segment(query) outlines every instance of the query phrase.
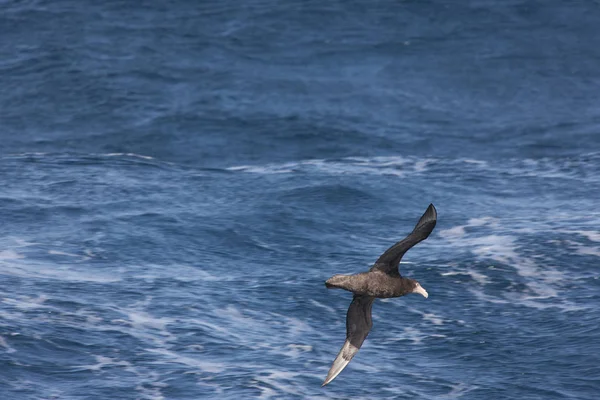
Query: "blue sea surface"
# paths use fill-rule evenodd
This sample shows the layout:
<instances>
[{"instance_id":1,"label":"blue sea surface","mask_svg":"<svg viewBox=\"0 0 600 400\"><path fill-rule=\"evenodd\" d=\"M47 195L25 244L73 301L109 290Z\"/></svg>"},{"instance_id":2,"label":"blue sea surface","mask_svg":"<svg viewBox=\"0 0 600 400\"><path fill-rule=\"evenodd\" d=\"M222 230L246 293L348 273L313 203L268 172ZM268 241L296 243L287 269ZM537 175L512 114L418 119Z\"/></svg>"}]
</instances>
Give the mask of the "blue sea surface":
<instances>
[{"instance_id":1,"label":"blue sea surface","mask_svg":"<svg viewBox=\"0 0 600 400\"><path fill-rule=\"evenodd\" d=\"M236 1L0 0L0 400L149 399L483 399L600 399L600 3L596 1L520 0ZM330 385L320 387L345 338L345 316L352 294L323 286L330 275L365 272L383 251L409 233L430 202L438 208L438 224L430 237L405 254L400 273L418 280L430 295L377 300L373 307L373 329L356 357Z\"/></svg>"}]
</instances>

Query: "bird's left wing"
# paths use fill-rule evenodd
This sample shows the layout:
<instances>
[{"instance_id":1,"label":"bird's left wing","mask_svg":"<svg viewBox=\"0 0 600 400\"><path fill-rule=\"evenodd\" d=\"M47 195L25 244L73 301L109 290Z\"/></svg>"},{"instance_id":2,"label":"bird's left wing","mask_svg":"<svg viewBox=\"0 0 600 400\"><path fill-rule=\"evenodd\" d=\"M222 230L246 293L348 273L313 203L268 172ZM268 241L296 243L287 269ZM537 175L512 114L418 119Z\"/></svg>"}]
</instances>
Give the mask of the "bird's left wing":
<instances>
[{"instance_id":1,"label":"bird's left wing","mask_svg":"<svg viewBox=\"0 0 600 400\"><path fill-rule=\"evenodd\" d=\"M345 343L334 361L322 386L331 382L348 364L361 347L372 326L371 311L373 302L375 298L370 296L360 295L355 295L347 313L347 318L346 322L347 334Z\"/></svg>"}]
</instances>

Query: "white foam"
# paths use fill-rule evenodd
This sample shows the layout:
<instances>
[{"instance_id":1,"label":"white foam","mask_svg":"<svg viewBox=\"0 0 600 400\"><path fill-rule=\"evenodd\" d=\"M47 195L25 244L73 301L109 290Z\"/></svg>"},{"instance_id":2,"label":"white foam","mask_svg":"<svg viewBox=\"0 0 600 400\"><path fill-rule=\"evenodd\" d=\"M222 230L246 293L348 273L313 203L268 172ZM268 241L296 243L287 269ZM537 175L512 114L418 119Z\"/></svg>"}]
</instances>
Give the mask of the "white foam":
<instances>
[{"instance_id":1,"label":"white foam","mask_svg":"<svg viewBox=\"0 0 600 400\"><path fill-rule=\"evenodd\" d=\"M313 328L311 327L305 322L297 318L284 316L282 315L281 317L285 318L287 327L290 334L294 337L300 337L305 333L312 332Z\"/></svg>"},{"instance_id":2,"label":"white foam","mask_svg":"<svg viewBox=\"0 0 600 400\"><path fill-rule=\"evenodd\" d=\"M457 383L459 384L452 385L451 388L450 392L440 397L443 399L452 399L459 398L471 391L477 389L478 387L479 386L472 385L468 385L464 383Z\"/></svg>"},{"instance_id":3,"label":"white foam","mask_svg":"<svg viewBox=\"0 0 600 400\"><path fill-rule=\"evenodd\" d=\"M122 360L120 361L114 358L107 357L99 355L96 355L95 358L97 362L96 364L82 365L74 367L79 370L83 370L98 371L102 369L110 366L125 367L131 369L132 364L127 361Z\"/></svg>"},{"instance_id":4,"label":"white foam","mask_svg":"<svg viewBox=\"0 0 600 400\"><path fill-rule=\"evenodd\" d=\"M168 386L166 383L160 382L161 375L159 373L152 371L143 374L138 372L138 380L142 381L135 389L141 394L141 399L154 400L166 400L162 393L162 389Z\"/></svg>"},{"instance_id":5,"label":"white foam","mask_svg":"<svg viewBox=\"0 0 600 400\"><path fill-rule=\"evenodd\" d=\"M151 328L159 330L164 331L166 326L175 322L173 319L165 317L155 317L143 311L132 310L126 312L131 324L134 328L141 329Z\"/></svg>"},{"instance_id":6,"label":"white foam","mask_svg":"<svg viewBox=\"0 0 600 400\"><path fill-rule=\"evenodd\" d=\"M443 323L444 323L442 318L432 313L427 313L423 314L423 319L430 322L435 325L443 325Z\"/></svg>"},{"instance_id":7,"label":"white foam","mask_svg":"<svg viewBox=\"0 0 600 400\"><path fill-rule=\"evenodd\" d=\"M468 290L474 295L476 299L480 300L482 302L487 302L495 304L506 304L510 302L507 300L492 296L490 296L477 289L469 288Z\"/></svg>"},{"instance_id":8,"label":"white foam","mask_svg":"<svg viewBox=\"0 0 600 400\"><path fill-rule=\"evenodd\" d=\"M93 153L89 154L81 154L82 157L88 156L105 157L131 157L149 160L153 160L154 157L132 153ZM26 152L22 153L17 153L8 157L18 158L29 157L44 157L49 156L57 158L66 157L73 157L72 155L66 154L57 153L37 152Z\"/></svg>"},{"instance_id":9,"label":"white foam","mask_svg":"<svg viewBox=\"0 0 600 400\"><path fill-rule=\"evenodd\" d=\"M526 286L529 290L528 297L519 297L518 294L504 293L504 296L513 295L512 301L520 301L524 305L533 305L532 301L537 300L559 297L559 289L556 284L564 280L564 273L558 268L548 264L538 265L539 260L544 261L543 255L526 257L521 255L518 237L513 234L505 234L507 229L502 226L502 221L492 217L471 218L466 225L461 225L444 231L442 237L448 241L452 247L466 250L478 258L511 266L520 277L524 278ZM488 284L491 280L480 271L471 268L457 267L457 271L446 272L442 275L467 274L471 276L482 285ZM476 290L472 291L483 300L504 304L504 300L497 300L492 301L491 297ZM561 301L557 307L572 309L572 306L565 301ZM493 230L493 234L486 234L486 230Z\"/></svg>"},{"instance_id":10,"label":"white foam","mask_svg":"<svg viewBox=\"0 0 600 400\"><path fill-rule=\"evenodd\" d=\"M104 321L91 309L79 308L74 312L70 312L58 306L47 305L51 294L34 297L21 296L15 299L9 298L3 301L15 308L4 307L0 309L0 318L13 322L18 325L22 321L29 318L28 310L38 307L47 309L48 312L41 313L36 317L36 321L77 329L88 332L120 331L128 334L132 333L133 329L111 324L98 324ZM151 399L161 399L160 386L165 384L156 381L160 378L159 374L154 375L143 367L139 367L127 361L116 358L112 355L108 356L103 354L94 356L96 362L91 364L75 365L71 367L74 371L88 370L97 373L107 373L108 378L118 373L110 371L115 368L129 372L138 376L138 380L146 382L138 388L141 394L138 398ZM35 339L42 340L43 336L34 333ZM165 346L165 341L157 342L157 346ZM0 346L7 343L0 336ZM18 332L13 332L11 336L18 336ZM117 306L112 306L115 310L120 310ZM149 328L145 328L147 332Z\"/></svg>"},{"instance_id":11,"label":"white foam","mask_svg":"<svg viewBox=\"0 0 600 400\"><path fill-rule=\"evenodd\" d=\"M161 355L168 359L171 362L184 365L198 370L202 372L211 373L220 373L226 370L226 365L222 363L215 362L204 360L202 360L187 356L184 356L172 351L162 348L155 349L149 348L145 351L152 353Z\"/></svg>"},{"instance_id":12,"label":"white foam","mask_svg":"<svg viewBox=\"0 0 600 400\"><path fill-rule=\"evenodd\" d=\"M211 382L212 378L212 376L208 376L201 378L198 382L198 386L203 386L210 389L210 390L214 391L217 396L221 396L223 393L223 388L221 384Z\"/></svg>"},{"instance_id":13,"label":"white foam","mask_svg":"<svg viewBox=\"0 0 600 400\"><path fill-rule=\"evenodd\" d=\"M28 247L36 245L38 245L41 243L32 242L19 238L14 238L16 245L15 247Z\"/></svg>"},{"instance_id":14,"label":"white foam","mask_svg":"<svg viewBox=\"0 0 600 400\"><path fill-rule=\"evenodd\" d=\"M301 354L313 351L313 347L310 345L293 344L289 344L285 347L289 350L284 352L284 355L291 358L298 358Z\"/></svg>"},{"instance_id":15,"label":"white foam","mask_svg":"<svg viewBox=\"0 0 600 400\"><path fill-rule=\"evenodd\" d=\"M515 260L520 259L516 251L516 244L515 246L516 237L508 235L503 235L491 234L493 235L482 236L470 239L469 243L471 247L471 252L476 255L481 257L508 264Z\"/></svg>"},{"instance_id":16,"label":"white foam","mask_svg":"<svg viewBox=\"0 0 600 400\"><path fill-rule=\"evenodd\" d=\"M353 157L329 160L323 159L314 159L302 160L294 162L276 163L261 165L247 165L231 166L226 169L230 171L263 174L283 174L301 172L316 172L334 175L346 174L375 175L389 175L403 177L422 174L434 168L438 170L449 168L459 168L479 174L483 172L492 174L507 173L517 176L530 176L550 178L558 178L573 177L578 179L587 180L573 173L564 171L559 164L548 162L541 163L537 160L513 160L515 165L509 168L504 164L493 164L488 161L468 158L436 158L432 157L422 158L410 156L399 156Z\"/></svg>"},{"instance_id":17,"label":"white foam","mask_svg":"<svg viewBox=\"0 0 600 400\"><path fill-rule=\"evenodd\" d=\"M315 301L317 300L311 299L310 298L310 302L314 305L318 307L322 308L326 310L330 313L334 313L336 312L335 309L322 303Z\"/></svg>"},{"instance_id":18,"label":"white foam","mask_svg":"<svg viewBox=\"0 0 600 400\"><path fill-rule=\"evenodd\" d=\"M4 348L5 348L7 353L13 353L17 351L9 345L8 344L2 335L1 337L0 335L0 346Z\"/></svg>"},{"instance_id":19,"label":"white foam","mask_svg":"<svg viewBox=\"0 0 600 400\"><path fill-rule=\"evenodd\" d=\"M462 159L463 162L470 164L475 164L483 167L488 166L488 162L487 161L471 159Z\"/></svg>"},{"instance_id":20,"label":"white foam","mask_svg":"<svg viewBox=\"0 0 600 400\"><path fill-rule=\"evenodd\" d=\"M576 250L578 254L583 255L590 255L598 257L600 257L600 248L596 247L591 247L580 245Z\"/></svg>"},{"instance_id":21,"label":"white foam","mask_svg":"<svg viewBox=\"0 0 600 400\"><path fill-rule=\"evenodd\" d=\"M260 395L256 398L261 399L270 399L276 396L277 394L278 393L274 390L261 384L261 382L255 381L250 386L260 390Z\"/></svg>"},{"instance_id":22,"label":"white foam","mask_svg":"<svg viewBox=\"0 0 600 400\"><path fill-rule=\"evenodd\" d=\"M71 266L49 267L44 264L34 263L12 263L8 265L0 262L0 274L24 278L38 278L54 279L72 282L86 282L109 283L121 281L121 279L112 275L108 276L96 271L88 269L84 271L78 271ZM13 258L10 260L17 260Z\"/></svg>"},{"instance_id":23,"label":"white foam","mask_svg":"<svg viewBox=\"0 0 600 400\"><path fill-rule=\"evenodd\" d=\"M453 271L447 272L440 274L443 276L448 276L465 275L470 276L474 280L481 285L485 285L489 283L490 279L485 275L479 272L469 268L458 271Z\"/></svg>"},{"instance_id":24,"label":"white foam","mask_svg":"<svg viewBox=\"0 0 600 400\"><path fill-rule=\"evenodd\" d=\"M374 157L370 158L358 157L351 157L337 160L312 159L295 162L289 162L278 164L270 164L259 166L255 166L245 165L228 167L227 170L263 174L274 174L291 173L301 171L315 171L334 175L347 174L365 174L392 175L403 177L408 173L421 173L427 170L428 165L433 162L433 159L419 159L412 157L393 156L391 157Z\"/></svg>"},{"instance_id":25,"label":"white foam","mask_svg":"<svg viewBox=\"0 0 600 400\"><path fill-rule=\"evenodd\" d=\"M549 240L548 243L556 244L558 245L567 244L575 249L575 253L580 255L587 256L593 256L600 257L600 246L588 245L587 243L583 243L579 241L569 240ZM599 241L600 237L600 233L593 231L569 230L563 230L559 232L566 233L572 233L580 235L585 237L591 241L595 242Z\"/></svg>"},{"instance_id":26,"label":"white foam","mask_svg":"<svg viewBox=\"0 0 600 400\"><path fill-rule=\"evenodd\" d=\"M432 335L427 335L420 330L416 328L412 327L405 327L401 333L397 334L398 336L394 338L388 340L393 342L402 341L411 341L413 345L418 345L422 344L422 340Z\"/></svg>"},{"instance_id":27,"label":"white foam","mask_svg":"<svg viewBox=\"0 0 600 400\"><path fill-rule=\"evenodd\" d=\"M59 255L71 257L80 257L80 255L74 254L61 251L54 250L50 250L49 249L48 254L53 255Z\"/></svg>"},{"instance_id":28,"label":"white foam","mask_svg":"<svg viewBox=\"0 0 600 400\"><path fill-rule=\"evenodd\" d=\"M404 334L404 338L412 341L412 344L416 345L421 344L422 344L423 339L428 335L426 335L421 331L415 328L409 327L405 327L404 329L403 327Z\"/></svg>"},{"instance_id":29,"label":"white foam","mask_svg":"<svg viewBox=\"0 0 600 400\"><path fill-rule=\"evenodd\" d=\"M23 255L9 249L10 250L6 250L0 251L0 261L24 259L23 258L25 257Z\"/></svg>"},{"instance_id":30,"label":"white foam","mask_svg":"<svg viewBox=\"0 0 600 400\"><path fill-rule=\"evenodd\" d=\"M30 310L40 308L47 308L43 304L47 299L47 295L41 295L37 297L21 296L20 295L19 299L7 298L9 297L3 299L2 302L9 304L21 310Z\"/></svg>"},{"instance_id":31,"label":"white foam","mask_svg":"<svg viewBox=\"0 0 600 400\"><path fill-rule=\"evenodd\" d=\"M455 227L444 230L440 230L439 235L444 238L449 239L457 239L461 238L466 234L465 227L466 226L455 226Z\"/></svg>"},{"instance_id":32,"label":"white foam","mask_svg":"<svg viewBox=\"0 0 600 400\"><path fill-rule=\"evenodd\" d=\"M55 250L50 250L49 249L48 254L52 255L56 255L68 257L76 258L80 259L78 260L79 262L88 260L91 258L88 256L84 256L76 254L61 251Z\"/></svg>"},{"instance_id":33,"label":"white foam","mask_svg":"<svg viewBox=\"0 0 600 400\"><path fill-rule=\"evenodd\" d=\"M105 154L100 154L107 157L132 157L144 159L148 160L152 160L155 158L154 157L142 155L134 153L109 153Z\"/></svg>"},{"instance_id":34,"label":"white foam","mask_svg":"<svg viewBox=\"0 0 600 400\"><path fill-rule=\"evenodd\" d=\"M259 398L267 399L284 394L298 396L302 394L291 385L284 382L285 381L294 381L294 379L301 374L298 373L288 372L270 369L262 371L258 376L253 377L254 382L253 386L261 391Z\"/></svg>"},{"instance_id":35,"label":"white foam","mask_svg":"<svg viewBox=\"0 0 600 400\"><path fill-rule=\"evenodd\" d=\"M49 153L43 152L25 152L21 153L17 153L10 155L7 157L5 156L1 158L18 157L25 157L40 156L44 156L48 154Z\"/></svg>"},{"instance_id":36,"label":"white foam","mask_svg":"<svg viewBox=\"0 0 600 400\"><path fill-rule=\"evenodd\" d=\"M498 225L499 220L496 218L488 216L484 216L486 217L473 218L469 219L467 225L469 227L476 227L489 225L493 227L497 227Z\"/></svg>"},{"instance_id":37,"label":"white foam","mask_svg":"<svg viewBox=\"0 0 600 400\"><path fill-rule=\"evenodd\" d=\"M223 274L219 275L213 274L203 269L202 266L193 266L185 264L173 264L166 268L165 265L157 264L144 264L145 273L136 275L137 277L150 280L165 278L188 282L199 281L206 282L229 281L236 279L232 274ZM176 275L171 272L175 270L179 271Z\"/></svg>"},{"instance_id":38,"label":"white foam","mask_svg":"<svg viewBox=\"0 0 600 400\"><path fill-rule=\"evenodd\" d=\"M420 160L416 162L414 166L414 171L418 173L424 172L427 171L427 167L430 163L430 161L428 160Z\"/></svg>"},{"instance_id":39,"label":"white foam","mask_svg":"<svg viewBox=\"0 0 600 400\"><path fill-rule=\"evenodd\" d=\"M275 174L290 173L295 171L287 166L290 164L280 164L282 165L270 164L272 165L260 166L253 166L247 165L235 166L226 168L226 170L233 171L239 171L251 173L262 174Z\"/></svg>"},{"instance_id":40,"label":"white foam","mask_svg":"<svg viewBox=\"0 0 600 400\"><path fill-rule=\"evenodd\" d=\"M600 232L598 231L584 230L560 230L560 232L567 233L572 233L580 235L586 237L588 240L596 242L600 242Z\"/></svg>"}]
</instances>

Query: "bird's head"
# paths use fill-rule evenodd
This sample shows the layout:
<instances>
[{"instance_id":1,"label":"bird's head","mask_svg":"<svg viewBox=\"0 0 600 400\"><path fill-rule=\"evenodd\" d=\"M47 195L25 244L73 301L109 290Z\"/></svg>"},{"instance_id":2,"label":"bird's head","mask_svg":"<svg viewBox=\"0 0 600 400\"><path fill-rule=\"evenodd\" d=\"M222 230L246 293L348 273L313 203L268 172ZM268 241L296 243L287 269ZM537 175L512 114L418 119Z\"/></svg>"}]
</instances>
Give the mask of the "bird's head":
<instances>
[{"instance_id":1,"label":"bird's head","mask_svg":"<svg viewBox=\"0 0 600 400\"><path fill-rule=\"evenodd\" d=\"M428 294L426 290L422 287L418 281L414 280L411 281L413 282L411 282L413 286L412 289L412 293L417 293L422 295L426 298L428 298Z\"/></svg>"}]
</instances>

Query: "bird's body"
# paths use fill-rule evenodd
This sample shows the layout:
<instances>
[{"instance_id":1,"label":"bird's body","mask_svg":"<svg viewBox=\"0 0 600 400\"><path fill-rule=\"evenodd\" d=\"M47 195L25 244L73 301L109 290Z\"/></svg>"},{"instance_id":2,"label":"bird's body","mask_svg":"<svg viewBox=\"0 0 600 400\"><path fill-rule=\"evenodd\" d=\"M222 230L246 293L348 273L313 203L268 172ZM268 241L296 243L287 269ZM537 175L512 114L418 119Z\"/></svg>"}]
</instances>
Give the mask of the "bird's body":
<instances>
[{"instance_id":1,"label":"bird's body","mask_svg":"<svg viewBox=\"0 0 600 400\"><path fill-rule=\"evenodd\" d=\"M388 298L399 297L412 292L413 288L412 280L403 277L399 275L393 276L377 270L348 276L346 275L336 275L325 282L328 288L339 288L347 290L359 295L365 295L380 298Z\"/></svg>"},{"instance_id":2,"label":"bird's body","mask_svg":"<svg viewBox=\"0 0 600 400\"><path fill-rule=\"evenodd\" d=\"M427 298L428 294L417 281L400 275L398 266L403 255L414 245L427 238L436 225L437 213L434 207L431 203L412 231L407 237L394 245L381 255L369 271L351 275L335 275L326 281L326 287L344 289L354 293L353 300L347 312L346 326L347 330L346 341L335 360L322 386L329 383L343 370L358 351L366 338L372 326L371 309L375 298L387 298L398 297L411 293L418 293Z\"/></svg>"}]
</instances>

